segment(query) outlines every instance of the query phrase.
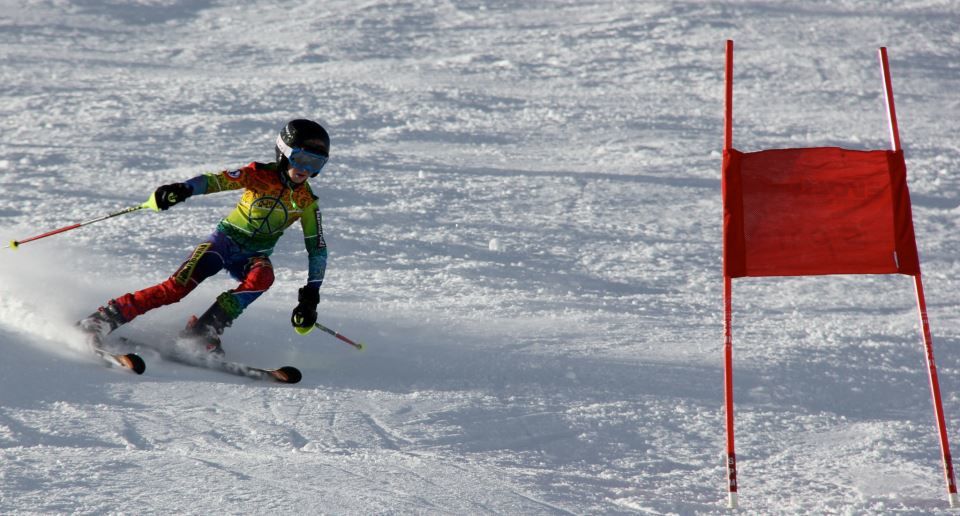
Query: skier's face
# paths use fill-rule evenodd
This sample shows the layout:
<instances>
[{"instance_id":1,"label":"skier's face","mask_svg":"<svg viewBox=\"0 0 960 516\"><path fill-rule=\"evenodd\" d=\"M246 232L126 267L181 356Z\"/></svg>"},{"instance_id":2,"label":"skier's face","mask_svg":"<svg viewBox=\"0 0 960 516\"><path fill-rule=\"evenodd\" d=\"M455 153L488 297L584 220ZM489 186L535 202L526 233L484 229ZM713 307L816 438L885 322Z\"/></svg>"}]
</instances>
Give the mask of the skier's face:
<instances>
[{"instance_id":1,"label":"skier's face","mask_svg":"<svg viewBox=\"0 0 960 516\"><path fill-rule=\"evenodd\" d=\"M287 173L292 182L296 184L301 184L305 182L310 177L310 173L305 170L290 166Z\"/></svg>"}]
</instances>

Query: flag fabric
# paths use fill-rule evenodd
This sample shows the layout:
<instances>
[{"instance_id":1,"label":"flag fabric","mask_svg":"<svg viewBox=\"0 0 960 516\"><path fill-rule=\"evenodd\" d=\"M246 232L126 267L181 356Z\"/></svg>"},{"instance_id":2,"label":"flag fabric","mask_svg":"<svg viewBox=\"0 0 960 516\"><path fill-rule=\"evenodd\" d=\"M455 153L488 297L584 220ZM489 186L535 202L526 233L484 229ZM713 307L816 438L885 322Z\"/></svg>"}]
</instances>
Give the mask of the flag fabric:
<instances>
[{"instance_id":1,"label":"flag fabric","mask_svg":"<svg viewBox=\"0 0 960 516\"><path fill-rule=\"evenodd\" d=\"M732 148L724 151L722 172L724 263L724 273L727 277L790 276L837 274L919 274L919 267L903 151L861 151L830 147L809 148L777 149L745 153Z\"/></svg>"}]
</instances>

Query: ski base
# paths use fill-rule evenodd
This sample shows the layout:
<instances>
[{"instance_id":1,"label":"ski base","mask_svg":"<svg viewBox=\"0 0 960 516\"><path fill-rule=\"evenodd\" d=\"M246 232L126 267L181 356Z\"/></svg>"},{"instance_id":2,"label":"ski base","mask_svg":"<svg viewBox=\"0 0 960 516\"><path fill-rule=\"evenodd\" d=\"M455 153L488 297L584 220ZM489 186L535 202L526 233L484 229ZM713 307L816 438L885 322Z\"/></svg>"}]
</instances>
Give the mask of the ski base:
<instances>
[{"instance_id":1,"label":"ski base","mask_svg":"<svg viewBox=\"0 0 960 516\"><path fill-rule=\"evenodd\" d=\"M275 369L268 369L260 368L241 363L224 360L213 356L196 354L139 341L121 337L118 341L127 346L148 348L159 353L164 359L190 366L209 369L259 380L273 381L281 383L295 384L302 380L302 374L296 367L286 366Z\"/></svg>"}]
</instances>

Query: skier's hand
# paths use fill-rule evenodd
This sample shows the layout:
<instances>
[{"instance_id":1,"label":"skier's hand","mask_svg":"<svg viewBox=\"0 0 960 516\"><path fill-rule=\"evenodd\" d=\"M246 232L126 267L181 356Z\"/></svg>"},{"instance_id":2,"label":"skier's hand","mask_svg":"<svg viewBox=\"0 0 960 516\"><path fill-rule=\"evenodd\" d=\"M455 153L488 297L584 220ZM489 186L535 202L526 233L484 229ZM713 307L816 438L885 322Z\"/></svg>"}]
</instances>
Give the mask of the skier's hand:
<instances>
[{"instance_id":1,"label":"skier's hand","mask_svg":"<svg viewBox=\"0 0 960 516\"><path fill-rule=\"evenodd\" d=\"M185 200L192 195L192 189L185 183L176 183L160 186L154 193L154 198L156 202L156 206L161 210L166 210L173 206Z\"/></svg>"},{"instance_id":2,"label":"skier's hand","mask_svg":"<svg viewBox=\"0 0 960 516\"><path fill-rule=\"evenodd\" d=\"M294 309L291 316L291 323L298 334L305 335L312 331L317 320L317 313L316 308L319 302L319 295L318 288L309 285L299 289L298 300L298 304Z\"/></svg>"}]
</instances>

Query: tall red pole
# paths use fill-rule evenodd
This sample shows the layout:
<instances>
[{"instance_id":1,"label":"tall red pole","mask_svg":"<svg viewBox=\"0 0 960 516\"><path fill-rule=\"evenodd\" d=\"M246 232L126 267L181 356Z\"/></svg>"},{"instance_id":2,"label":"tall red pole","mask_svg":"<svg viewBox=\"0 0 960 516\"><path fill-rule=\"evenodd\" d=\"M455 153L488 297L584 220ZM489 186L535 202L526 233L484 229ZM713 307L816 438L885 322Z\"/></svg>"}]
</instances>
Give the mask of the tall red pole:
<instances>
[{"instance_id":1,"label":"tall red pole","mask_svg":"<svg viewBox=\"0 0 960 516\"><path fill-rule=\"evenodd\" d=\"M726 47L725 76L725 103L724 126L724 150L728 150L732 148L733 141L732 138L732 122L733 90L732 82L733 74L733 40L726 40Z\"/></svg>"},{"instance_id":2,"label":"tall red pole","mask_svg":"<svg viewBox=\"0 0 960 516\"><path fill-rule=\"evenodd\" d=\"M733 390L733 381L732 360L733 356L732 321L732 279L725 275L724 280L724 390L726 434L726 462L728 485L728 507L735 510L738 505L738 488L734 433Z\"/></svg>"},{"instance_id":3,"label":"tall red pole","mask_svg":"<svg viewBox=\"0 0 960 516\"><path fill-rule=\"evenodd\" d=\"M895 151L901 151L901 145L895 108L891 78L886 47L880 47L879 52L884 84L884 91L888 117L892 148Z\"/></svg>"},{"instance_id":4,"label":"tall red pole","mask_svg":"<svg viewBox=\"0 0 960 516\"><path fill-rule=\"evenodd\" d=\"M914 277L917 302L919 312L932 399L938 430L945 478L948 491L948 500L951 507L956 507L960 506L945 420L943 412L941 395L935 362L932 337L928 317L921 275L919 270ZM879 54L883 77L892 148L896 152L901 151L901 146L895 108L891 77L886 47L880 47Z\"/></svg>"},{"instance_id":5,"label":"tall red pole","mask_svg":"<svg viewBox=\"0 0 960 516\"><path fill-rule=\"evenodd\" d=\"M952 509L960 506L951 455L949 442L942 405L941 395L935 362L932 339L921 278L919 271L915 277L915 287L925 349L925 353L933 405L938 429L944 472L948 493L948 500Z\"/></svg>"},{"instance_id":6,"label":"tall red pole","mask_svg":"<svg viewBox=\"0 0 960 516\"><path fill-rule=\"evenodd\" d=\"M723 293L724 309L724 392L726 431L728 494L728 507L735 510L738 505L738 489L734 439L733 384L732 358L733 354L732 321L732 279L726 273L726 267L724 267L724 289ZM729 151L732 147L733 61L733 40L726 40L724 140L724 151Z\"/></svg>"}]
</instances>

